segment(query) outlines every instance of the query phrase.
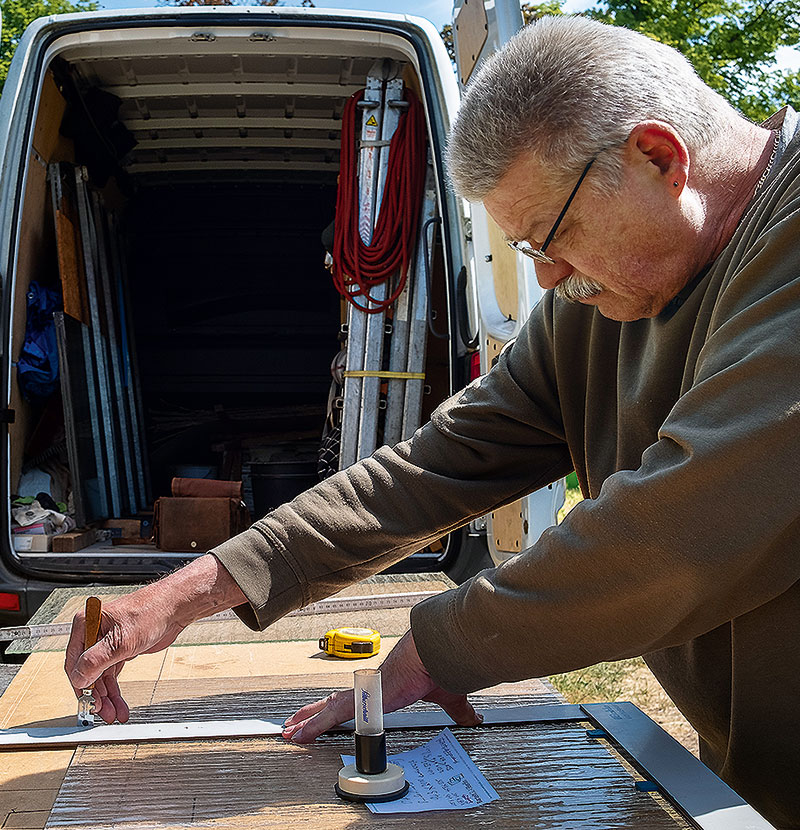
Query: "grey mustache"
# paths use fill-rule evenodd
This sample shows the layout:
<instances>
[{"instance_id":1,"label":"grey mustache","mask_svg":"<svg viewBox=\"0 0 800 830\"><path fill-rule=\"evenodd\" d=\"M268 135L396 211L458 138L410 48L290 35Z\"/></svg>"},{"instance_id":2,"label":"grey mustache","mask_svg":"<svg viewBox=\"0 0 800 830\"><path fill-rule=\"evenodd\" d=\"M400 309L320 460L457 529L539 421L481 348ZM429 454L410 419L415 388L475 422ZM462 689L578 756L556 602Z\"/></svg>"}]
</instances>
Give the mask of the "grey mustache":
<instances>
[{"instance_id":1,"label":"grey mustache","mask_svg":"<svg viewBox=\"0 0 800 830\"><path fill-rule=\"evenodd\" d=\"M574 302L591 299L601 293L603 289L598 283L590 279L579 274L573 274L558 284L555 288L555 293L558 297L567 301Z\"/></svg>"}]
</instances>

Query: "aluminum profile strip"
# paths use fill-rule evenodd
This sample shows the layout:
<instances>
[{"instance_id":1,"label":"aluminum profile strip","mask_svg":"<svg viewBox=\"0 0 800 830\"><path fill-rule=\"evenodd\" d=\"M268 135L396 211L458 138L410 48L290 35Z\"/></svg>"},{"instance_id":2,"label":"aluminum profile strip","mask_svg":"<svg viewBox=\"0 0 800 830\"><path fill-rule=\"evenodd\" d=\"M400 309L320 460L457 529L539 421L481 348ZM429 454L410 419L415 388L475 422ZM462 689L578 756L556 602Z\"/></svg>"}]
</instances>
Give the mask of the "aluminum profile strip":
<instances>
[{"instance_id":1,"label":"aluminum profile strip","mask_svg":"<svg viewBox=\"0 0 800 830\"><path fill-rule=\"evenodd\" d=\"M580 709L620 747L624 750L640 771L657 784L660 791L702 830L775 830L774 826L761 816L743 799L700 761L633 704L622 703L581 704Z\"/></svg>"},{"instance_id":2,"label":"aluminum profile strip","mask_svg":"<svg viewBox=\"0 0 800 830\"><path fill-rule=\"evenodd\" d=\"M122 516L122 493L120 489L116 453L116 425L111 407L111 385L109 377L106 351L107 347L102 328L98 287L97 261L99 257L97 236L92 222L91 206L85 180L86 170L82 167L75 167L75 179L83 249L83 260L86 271L86 285L88 292L95 366L97 373L97 388L100 412L102 416L102 431L104 448L103 459L104 471L107 471L106 485L111 494L111 509L114 516Z\"/></svg>"},{"instance_id":3,"label":"aluminum profile strip","mask_svg":"<svg viewBox=\"0 0 800 830\"><path fill-rule=\"evenodd\" d=\"M113 515L121 515L121 496L119 488L113 437L114 433L113 415L110 410L109 381L107 371L104 339L102 333L97 292L96 257L96 239L92 229L90 208L84 177L86 170L77 166L74 170L76 186L76 196L91 323L91 341L93 348L93 360L87 352L87 365L94 368L87 373L87 382L90 387L90 400L94 401L92 410L93 434L96 450L101 503L105 501L106 495L110 496L110 508ZM102 423L96 419L96 415L102 416ZM96 385L92 376L96 369ZM84 331L84 342L89 334Z\"/></svg>"},{"instance_id":4,"label":"aluminum profile strip","mask_svg":"<svg viewBox=\"0 0 800 830\"><path fill-rule=\"evenodd\" d=\"M339 469L343 470L359 460L359 437L363 382L362 378L345 376L344 382ZM361 148L358 154L358 181L359 203L358 225L359 233L364 244L370 244L376 214L375 207L378 154L374 145L370 144ZM362 108L363 116L360 136L362 141L374 142L380 135L380 124L383 117L382 96L382 81L376 68L382 65L378 61L367 76ZM364 370L367 322L366 314L348 302L347 307L348 316L346 372Z\"/></svg>"},{"instance_id":5,"label":"aluminum profile strip","mask_svg":"<svg viewBox=\"0 0 800 830\"><path fill-rule=\"evenodd\" d=\"M114 724L83 727L57 727L8 729L0 731L0 750L73 748L84 745L157 742L191 740L210 740L224 738L259 737L269 737L281 735L282 724L278 721L254 719L247 720L180 722L168 722L144 724Z\"/></svg>"},{"instance_id":6,"label":"aluminum profile strip","mask_svg":"<svg viewBox=\"0 0 800 830\"><path fill-rule=\"evenodd\" d=\"M284 617L297 617L403 608L410 608L423 601L439 594L441 590L430 590L359 596L349 595L328 597L287 613ZM71 631L72 621L32 624L22 626L0 627L0 642L11 641L17 639L38 639L44 637L67 635ZM215 622L236 621L240 619L232 608L194 621L191 625ZM158 554L167 558L185 558L185 554ZM119 556L127 556L130 554L120 553Z\"/></svg>"},{"instance_id":7,"label":"aluminum profile strip","mask_svg":"<svg viewBox=\"0 0 800 830\"><path fill-rule=\"evenodd\" d=\"M392 329L389 362L389 370L393 372L410 372L408 366L409 326L409 310L413 285L410 272L403 290L394 305L394 314L392 318ZM402 429L402 417L407 379L391 378L387 381L386 410L383 438L384 445L393 446L400 441Z\"/></svg>"},{"instance_id":8,"label":"aluminum profile strip","mask_svg":"<svg viewBox=\"0 0 800 830\"><path fill-rule=\"evenodd\" d=\"M409 326L408 371L412 373L422 373L425 367L428 333L428 307L430 288L427 281L428 277L426 263L432 260L433 241L429 244L425 233L426 223L436 215L436 181L432 166L429 161L425 184L425 194L418 241L416 258L414 262L414 291ZM406 381L402 422L401 439L406 441L420 427L425 380L413 378Z\"/></svg>"},{"instance_id":9,"label":"aluminum profile strip","mask_svg":"<svg viewBox=\"0 0 800 830\"><path fill-rule=\"evenodd\" d=\"M95 380L93 353L89 327L81 324L81 333L83 352L83 362L86 380L90 414L92 442L95 452L96 467L98 486L97 491L99 512L103 516L109 515L109 494L108 470L105 460L105 434L101 425L98 399L99 394Z\"/></svg>"},{"instance_id":10,"label":"aluminum profile strip","mask_svg":"<svg viewBox=\"0 0 800 830\"><path fill-rule=\"evenodd\" d=\"M477 728L499 725L521 725L539 723L559 723L585 720L585 715L580 706L573 704L531 704L509 707L477 707L485 719ZM450 717L442 710L428 711L399 711L384 715L384 728L389 730L431 728L457 728ZM349 732L355 728L354 721L350 720L331 730L331 732Z\"/></svg>"},{"instance_id":11,"label":"aluminum profile strip","mask_svg":"<svg viewBox=\"0 0 800 830\"><path fill-rule=\"evenodd\" d=\"M280 737L283 727L283 720L257 719L239 719L235 720L208 720L196 721L99 725L87 727L28 727L0 730L0 750L73 748L81 745L224 739L231 738ZM544 704L481 710L485 717L482 727L497 724L517 724L574 721L584 717L579 706L564 704ZM384 719L384 729L455 728L452 720L441 710L431 711L410 711L387 714ZM329 730L336 733L353 731L353 720Z\"/></svg>"},{"instance_id":12,"label":"aluminum profile strip","mask_svg":"<svg viewBox=\"0 0 800 830\"><path fill-rule=\"evenodd\" d=\"M436 193L432 167L428 161L415 257L409 267L409 272L405 287L395 306L390 361L390 370L399 372L420 373L424 372L425 347L427 332L425 313L427 306L427 285L425 277L425 263L421 258L427 250L427 241L423 236L426 223L434 214L436 206ZM388 380L386 422L384 437L385 443L391 446L409 437L419 425L424 380L416 378L392 379ZM408 418L409 400L412 412L416 411L416 424L409 432L404 422L413 420ZM422 302L422 328L418 319L420 302Z\"/></svg>"},{"instance_id":13,"label":"aluminum profile strip","mask_svg":"<svg viewBox=\"0 0 800 830\"><path fill-rule=\"evenodd\" d=\"M120 353L117 345L120 341L118 336L114 297L112 289L110 270L110 246L105 219L105 207L99 194L92 192L89 196L97 247L97 262L102 298L102 309L105 319L108 342L107 358L110 372L111 401L116 414L118 448L121 449L121 472L124 471L124 480L121 484L120 493L121 497L127 493L127 501L123 498L123 509L131 514L137 513L140 508L137 498L135 486L135 461L133 457L133 440L131 436L127 397L124 392Z\"/></svg>"},{"instance_id":14,"label":"aluminum profile strip","mask_svg":"<svg viewBox=\"0 0 800 830\"><path fill-rule=\"evenodd\" d=\"M118 223L114 213L108 212L107 219L112 265L118 289L119 317L123 350L121 358L125 379L127 406L131 424L131 438L133 446L136 492L137 501L142 505L149 502L146 484L148 465L143 449L145 442L137 394L138 372L135 366L135 356L134 329L130 311L130 299L128 295L125 259L125 253L121 248L121 237Z\"/></svg>"},{"instance_id":15,"label":"aluminum profile strip","mask_svg":"<svg viewBox=\"0 0 800 830\"><path fill-rule=\"evenodd\" d=\"M74 376L74 370L70 363L68 343L69 339L66 329L64 312L57 312L53 315L59 363L59 379L63 404L65 412L74 412L73 388ZM81 470L80 447L77 426L73 417L65 417L65 430L67 442L68 461L71 474L77 478ZM73 494L76 521L80 527L86 523L87 510L88 506L84 500L84 494L81 487L74 487ZM76 323L82 327L83 323Z\"/></svg>"}]
</instances>

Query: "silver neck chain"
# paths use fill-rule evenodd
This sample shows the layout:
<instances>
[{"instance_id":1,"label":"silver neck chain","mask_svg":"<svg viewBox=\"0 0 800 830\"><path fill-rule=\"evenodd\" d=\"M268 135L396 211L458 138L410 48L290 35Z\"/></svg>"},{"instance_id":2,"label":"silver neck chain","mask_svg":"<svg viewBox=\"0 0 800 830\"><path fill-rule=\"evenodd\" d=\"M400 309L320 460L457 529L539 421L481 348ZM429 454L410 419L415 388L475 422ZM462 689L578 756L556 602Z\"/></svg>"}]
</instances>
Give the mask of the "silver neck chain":
<instances>
[{"instance_id":1,"label":"silver neck chain","mask_svg":"<svg viewBox=\"0 0 800 830\"><path fill-rule=\"evenodd\" d=\"M755 187L753 194L755 196L767 178L770 172L778 152L780 140L780 131L774 131L774 137L773 148L767 165L760 177Z\"/></svg>"}]
</instances>

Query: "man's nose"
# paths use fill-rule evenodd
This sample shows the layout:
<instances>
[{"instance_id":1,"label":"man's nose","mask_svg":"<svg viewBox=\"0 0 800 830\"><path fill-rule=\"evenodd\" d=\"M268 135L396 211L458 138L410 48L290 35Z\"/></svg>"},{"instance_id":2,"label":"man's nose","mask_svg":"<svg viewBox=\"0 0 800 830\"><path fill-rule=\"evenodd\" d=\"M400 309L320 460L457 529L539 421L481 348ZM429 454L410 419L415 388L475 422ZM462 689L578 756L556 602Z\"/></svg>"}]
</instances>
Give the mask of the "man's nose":
<instances>
[{"instance_id":1,"label":"man's nose","mask_svg":"<svg viewBox=\"0 0 800 830\"><path fill-rule=\"evenodd\" d=\"M546 290L554 288L560 282L574 273L574 267L569 263L562 259L555 258L554 264L538 262L535 262L535 271L537 280L541 287Z\"/></svg>"}]
</instances>

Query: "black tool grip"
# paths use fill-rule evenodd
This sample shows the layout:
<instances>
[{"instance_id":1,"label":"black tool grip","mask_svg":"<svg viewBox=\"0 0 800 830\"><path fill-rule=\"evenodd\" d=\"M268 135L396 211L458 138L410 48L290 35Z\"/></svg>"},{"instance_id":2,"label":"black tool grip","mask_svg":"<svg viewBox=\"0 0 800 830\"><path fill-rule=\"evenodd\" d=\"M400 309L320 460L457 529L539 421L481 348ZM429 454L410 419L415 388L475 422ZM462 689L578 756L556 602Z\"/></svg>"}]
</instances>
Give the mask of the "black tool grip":
<instances>
[{"instance_id":1,"label":"black tool grip","mask_svg":"<svg viewBox=\"0 0 800 830\"><path fill-rule=\"evenodd\" d=\"M377 735L361 735L355 732L355 764L358 771L363 774L373 775L383 773L387 768L386 745L385 731Z\"/></svg>"}]
</instances>

